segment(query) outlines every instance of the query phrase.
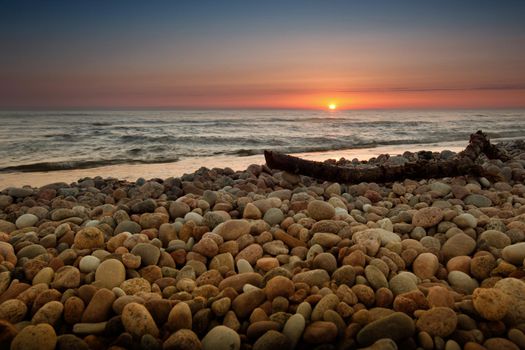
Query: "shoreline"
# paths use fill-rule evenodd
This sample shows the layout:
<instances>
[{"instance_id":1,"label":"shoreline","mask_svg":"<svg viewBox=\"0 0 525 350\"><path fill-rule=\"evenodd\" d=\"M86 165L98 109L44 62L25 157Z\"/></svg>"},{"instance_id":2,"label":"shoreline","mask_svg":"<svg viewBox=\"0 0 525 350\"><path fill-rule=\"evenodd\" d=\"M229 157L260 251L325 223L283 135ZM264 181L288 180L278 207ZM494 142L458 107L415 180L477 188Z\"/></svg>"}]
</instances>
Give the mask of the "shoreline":
<instances>
[{"instance_id":1,"label":"shoreline","mask_svg":"<svg viewBox=\"0 0 525 350\"><path fill-rule=\"evenodd\" d=\"M115 178L121 180L135 181L139 178L149 179L158 178L179 177L185 174L193 173L201 167L212 168L224 168L228 167L235 171L242 171L252 164L264 164L264 154L242 157L234 156L217 156L193 158L187 158L176 162L168 163L114 165L83 169L62 170L46 172L22 172L0 173L0 191L10 187L21 187L26 186L39 187L56 182L62 182L71 183L87 177L93 178L99 176L103 178ZM354 149L301 153L294 153L295 156L310 160L321 161L328 159L339 159L343 157L350 160L354 158L361 160L367 160L382 154L399 155L406 151L415 152L422 150L437 152L448 150L455 152L463 150L469 140L465 140L465 145L461 145L457 142L449 142L434 144L422 144L381 146L373 148Z\"/></svg>"}]
</instances>

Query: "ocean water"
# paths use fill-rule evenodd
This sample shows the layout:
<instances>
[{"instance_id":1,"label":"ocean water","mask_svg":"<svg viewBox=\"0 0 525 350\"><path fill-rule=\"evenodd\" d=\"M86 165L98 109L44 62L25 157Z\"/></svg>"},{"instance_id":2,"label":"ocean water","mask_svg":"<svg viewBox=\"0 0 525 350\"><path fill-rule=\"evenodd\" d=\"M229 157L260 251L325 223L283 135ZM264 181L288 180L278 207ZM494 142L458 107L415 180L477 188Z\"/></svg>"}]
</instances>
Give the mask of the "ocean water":
<instances>
[{"instance_id":1,"label":"ocean water","mask_svg":"<svg viewBox=\"0 0 525 350\"><path fill-rule=\"evenodd\" d=\"M458 110L436 111L316 111L294 110L234 110L175 111L0 111L0 172L27 172L93 168L108 165L168 163L194 158L197 166L199 157L222 156L239 157L260 154L266 149L292 153L298 153L370 148L392 145L407 145L420 144L427 145L451 144L466 145L470 134L480 129L488 133L492 140L525 138L525 110L484 110L472 111Z\"/></svg>"}]
</instances>

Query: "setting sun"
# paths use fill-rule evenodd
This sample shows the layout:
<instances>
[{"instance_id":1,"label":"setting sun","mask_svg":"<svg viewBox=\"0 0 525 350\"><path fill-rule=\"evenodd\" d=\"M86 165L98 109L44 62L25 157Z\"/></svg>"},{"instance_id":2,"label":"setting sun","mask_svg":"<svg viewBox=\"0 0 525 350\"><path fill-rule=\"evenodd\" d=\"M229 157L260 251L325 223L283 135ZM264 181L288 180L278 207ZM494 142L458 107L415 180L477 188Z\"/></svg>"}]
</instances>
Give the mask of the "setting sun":
<instances>
[{"instance_id":1,"label":"setting sun","mask_svg":"<svg viewBox=\"0 0 525 350\"><path fill-rule=\"evenodd\" d=\"M329 104L328 107L330 110L335 110L337 107L337 105L335 104Z\"/></svg>"}]
</instances>

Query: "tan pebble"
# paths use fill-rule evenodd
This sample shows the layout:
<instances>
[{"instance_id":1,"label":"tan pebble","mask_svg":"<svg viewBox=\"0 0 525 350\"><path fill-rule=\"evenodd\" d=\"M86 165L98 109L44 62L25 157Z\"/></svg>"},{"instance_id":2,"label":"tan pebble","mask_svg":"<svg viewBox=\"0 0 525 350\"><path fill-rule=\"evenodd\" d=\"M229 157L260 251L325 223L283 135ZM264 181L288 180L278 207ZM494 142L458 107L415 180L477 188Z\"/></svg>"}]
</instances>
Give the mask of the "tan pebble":
<instances>
[{"instance_id":1,"label":"tan pebble","mask_svg":"<svg viewBox=\"0 0 525 350\"><path fill-rule=\"evenodd\" d=\"M416 323L417 328L428 333L432 336L436 336L445 337L449 335L456 329L457 323L457 316L455 312L451 309L447 307L435 307L431 309L422 313Z\"/></svg>"},{"instance_id":2,"label":"tan pebble","mask_svg":"<svg viewBox=\"0 0 525 350\"><path fill-rule=\"evenodd\" d=\"M126 331L132 334L134 337L139 338L146 334L150 334L155 337L159 337L159 331L151 315L148 311L145 306L137 303L130 303L125 306L122 313L122 322Z\"/></svg>"},{"instance_id":3,"label":"tan pebble","mask_svg":"<svg viewBox=\"0 0 525 350\"><path fill-rule=\"evenodd\" d=\"M58 301L50 301L44 305L37 311L33 317L31 322L34 324L45 323L53 325L61 318L64 308L63 304Z\"/></svg>"},{"instance_id":4,"label":"tan pebble","mask_svg":"<svg viewBox=\"0 0 525 350\"><path fill-rule=\"evenodd\" d=\"M220 317L224 316L229 310L231 305L231 299L227 297L225 297L220 299L213 302L211 306L211 308L215 315L219 316Z\"/></svg>"},{"instance_id":5,"label":"tan pebble","mask_svg":"<svg viewBox=\"0 0 525 350\"><path fill-rule=\"evenodd\" d=\"M265 290L266 296L268 300L272 300L278 296L290 297L294 293L295 289L294 284L291 280L283 276L276 276L268 281L264 290Z\"/></svg>"},{"instance_id":6,"label":"tan pebble","mask_svg":"<svg viewBox=\"0 0 525 350\"><path fill-rule=\"evenodd\" d=\"M142 278L134 278L123 281L120 285L120 288L128 295L132 295L137 294L143 292L150 292L151 290L151 285L146 279Z\"/></svg>"},{"instance_id":7,"label":"tan pebble","mask_svg":"<svg viewBox=\"0 0 525 350\"><path fill-rule=\"evenodd\" d=\"M239 334L230 328L221 325L213 328L206 334L202 340L202 350L239 350L241 342Z\"/></svg>"},{"instance_id":8,"label":"tan pebble","mask_svg":"<svg viewBox=\"0 0 525 350\"><path fill-rule=\"evenodd\" d=\"M26 304L20 300L16 299L9 299L0 304L0 319L5 320L13 324L20 322L23 320L28 310Z\"/></svg>"},{"instance_id":9,"label":"tan pebble","mask_svg":"<svg viewBox=\"0 0 525 350\"><path fill-rule=\"evenodd\" d=\"M485 319L493 321L501 320L506 314L509 306L513 307L509 302L509 297L505 293L500 290L492 288L478 288L473 291L472 298L473 304L477 312Z\"/></svg>"},{"instance_id":10,"label":"tan pebble","mask_svg":"<svg viewBox=\"0 0 525 350\"><path fill-rule=\"evenodd\" d=\"M172 331L176 331L180 329L192 329L192 313L190 308L188 304L184 302L180 302L173 307L169 314L168 319L168 326Z\"/></svg>"},{"instance_id":11,"label":"tan pebble","mask_svg":"<svg viewBox=\"0 0 525 350\"><path fill-rule=\"evenodd\" d=\"M73 297L68 298L64 304L64 319L67 323L71 325L80 322L85 306L83 300L75 296L71 296Z\"/></svg>"},{"instance_id":12,"label":"tan pebble","mask_svg":"<svg viewBox=\"0 0 525 350\"><path fill-rule=\"evenodd\" d=\"M29 325L23 328L14 338L11 344L11 350L52 350L56 348L57 338L55 331L51 325L43 323L36 325Z\"/></svg>"},{"instance_id":13,"label":"tan pebble","mask_svg":"<svg viewBox=\"0 0 525 350\"><path fill-rule=\"evenodd\" d=\"M104 233L99 229L95 227L86 227L77 232L75 236L74 243L76 249L85 249L100 248L104 248Z\"/></svg>"},{"instance_id":14,"label":"tan pebble","mask_svg":"<svg viewBox=\"0 0 525 350\"><path fill-rule=\"evenodd\" d=\"M202 349L201 343L198 337L192 330L188 329L181 329L174 333L167 339L163 342L163 350L198 350Z\"/></svg>"}]
</instances>

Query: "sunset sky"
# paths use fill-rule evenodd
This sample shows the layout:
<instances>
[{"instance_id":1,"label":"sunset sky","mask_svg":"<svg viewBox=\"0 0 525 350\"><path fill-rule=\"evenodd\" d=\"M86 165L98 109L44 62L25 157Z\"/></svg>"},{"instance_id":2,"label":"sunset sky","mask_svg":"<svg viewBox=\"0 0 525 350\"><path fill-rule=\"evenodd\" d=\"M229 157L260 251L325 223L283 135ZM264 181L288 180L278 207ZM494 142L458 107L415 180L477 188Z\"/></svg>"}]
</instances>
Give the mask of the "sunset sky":
<instances>
[{"instance_id":1,"label":"sunset sky","mask_svg":"<svg viewBox=\"0 0 525 350\"><path fill-rule=\"evenodd\" d=\"M525 108L525 1L330 1L270 1L183 1L17 1L0 1L0 108L326 108L331 102L344 109L380 108Z\"/></svg>"}]
</instances>

